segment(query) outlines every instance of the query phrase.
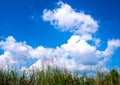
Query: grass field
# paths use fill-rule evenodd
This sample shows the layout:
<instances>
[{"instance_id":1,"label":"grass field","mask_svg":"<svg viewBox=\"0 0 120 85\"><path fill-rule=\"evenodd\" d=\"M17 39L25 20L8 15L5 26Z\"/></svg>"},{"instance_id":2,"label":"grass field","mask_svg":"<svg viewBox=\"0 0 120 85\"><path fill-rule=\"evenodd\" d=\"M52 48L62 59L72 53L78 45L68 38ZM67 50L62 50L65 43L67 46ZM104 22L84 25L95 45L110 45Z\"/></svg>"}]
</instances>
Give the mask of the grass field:
<instances>
[{"instance_id":1,"label":"grass field","mask_svg":"<svg viewBox=\"0 0 120 85\"><path fill-rule=\"evenodd\" d=\"M50 68L50 66L48 66L47 70L44 70L44 69L40 71L39 70L35 71L33 70L31 73L23 72L21 74L18 72L14 70L10 70L6 71L0 70L0 85L120 85L120 75L118 71L114 69L113 69L109 72L107 73L103 73L98 71L96 72L96 76L93 77L89 77L84 74L80 76L79 77L78 72L75 72L71 74L71 73L66 70L67 69L62 70L56 67L57 68Z\"/></svg>"}]
</instances>

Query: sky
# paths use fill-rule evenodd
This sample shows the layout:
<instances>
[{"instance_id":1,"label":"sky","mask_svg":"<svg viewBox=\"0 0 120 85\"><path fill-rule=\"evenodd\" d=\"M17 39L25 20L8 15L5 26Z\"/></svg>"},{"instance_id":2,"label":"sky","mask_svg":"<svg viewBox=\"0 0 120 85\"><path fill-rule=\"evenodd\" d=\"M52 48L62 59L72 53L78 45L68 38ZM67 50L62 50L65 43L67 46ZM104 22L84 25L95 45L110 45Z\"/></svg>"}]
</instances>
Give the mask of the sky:
<instances>
[{"instance_id":1,"label":"sky","mask_svg":"<svg viewBox=\"0 0 120 85\"><path fill-rule=\"evenodd\" d=\"M29 70L35 67L40 69L43 64L48 65L55 66L59 66L60 68L65 67L70 70L78 70L81 72L85 72L90 73L97 69L101 69L104 71L114 68L120 68L119 59L120 61L120 31L119 27L120 23L120 11L119 0L51 0L53 1L45 0L0 0L0 67L7 70L8 66L12 67L16 66L16 68Z\"/></svg>"}]
</instances>

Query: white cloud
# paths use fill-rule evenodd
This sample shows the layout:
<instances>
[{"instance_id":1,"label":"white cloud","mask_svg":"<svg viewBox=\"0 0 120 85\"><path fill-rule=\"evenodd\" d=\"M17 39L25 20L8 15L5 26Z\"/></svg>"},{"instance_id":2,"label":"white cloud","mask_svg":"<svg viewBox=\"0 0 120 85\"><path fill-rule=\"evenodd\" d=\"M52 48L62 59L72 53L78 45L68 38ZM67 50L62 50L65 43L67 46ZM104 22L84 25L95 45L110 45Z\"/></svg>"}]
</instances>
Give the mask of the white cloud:
<instances>
[{"instance_id":1,"label":"white cloud","mask_svg":"<svg viewBox=\"0 0 120 85\"><path fill-rule=\"evenodd\" d=\"M67 44L64 44L61 46L63 50L69 53L69 56L71 56L75 58L75 60L79 62L79 63L86 64L93 64L97 63L97 58L95 53L96 51L96 47L90 45L84 40L80 40L80 37L77 35L72 36L70 39L69 39ZM92 57L92 61L91 59Z\"/></svg>"},{"instance_id":2,"label":"white cloud","mask_svg":"<svg viewBox=\"0 0 120 85\"><path fill-rule=\"evenodd\" d=\"M58 2L58 5L59 7L53 10L49 10L45 9L43 13L43 17L44 21L50 21L51 25L53 25L62 31L68 31L72 32L76 34L81 34L79 35L84 34L95 33L97 31L98 25L96 21L89 15L86 14L82 12L77 12L72 8L71 7L71 6L67 4L62 2Z\"/></svg>"},{"instance_id":3,"label":"white cloud","mask_svg":"<svg viewBox=\"0 0 120 85\"><path fill-rule=\"evenodd\" d=\"M112 57L110 56L113 55L115 50L119 47L120 47L120 40L118 38L117 40L113 39L114 40L110 40L106 43L108 43L107 47L104 52L103 55L108 57Z\"/></svg>"},{"instance_id":4,"label":"white cloud","mask_svg":"<svg viewBox=\"0 0 120 85\"><path fill-rule=\"evenodd\" d=\"M45 48L42 46L38 46L37 48L33 48L25 43L26 42L18 42L11 36L5 39L7 40L3 41L0 41L0 50L1 48L4 52L4 54L0 55L0 67L6 69L8 65L12 67L11 68L16 65L16 67L20 68L22 69L23 67L28 69L37 68L42 68L42 65L48 65L48 64L52 66L59 66L60 68L65 67L70 70L74 70L78 69L78 70L87 72L95 70L97 68L105 68L104 63L107 62L103 60L107 58L106 57L105 53L108 54L111 56L114 52L116 49L116 48L120 46L119 44L120 40L114 40L108 41L108 47L103 51L97 50L96 46L95 46L88 44L86 40L82 40L80 36L78 35L73 35L68 41L68 42L63 44L59 47L53 48ZM36 59L36 62L33 62L31 61L35 59ZM112 50L112 54L110 53L110 54L108 53ZM103 59L102 61L101 59L101 55ZM30 64L30 61L31 62L33 63ZM28 66L27 66L29 63L30 65ZM113 49L110 48L115 48Z\"/></svg>"},{"instance_id":5,"label":"white cloud","mask_svg":"<svg viewBox=\"0 0 120 85\"><path fill-rule=\"evenodd\" d=\"M25 62L30 59L30 54L29 56L28 50L31 50L33 48L29 46L24 42L16 42L16 40L11 36L8 37L8 39L7 37L5 41L1 41L0 44L0 50L1 48L4 52L4 54L2 55L0 55L0 58L2 58L2 61L1 61L0 60L0 64L1 64L4 66L5 64L6 66L6 64L8 65L11 64L9 65L14 65L15 66L16 64L16 67L21 65L21 66L27 63ZM5 61L7 62L3 64L2 62L3 61Z\"/></svg>"},{"instance_id":6,"label":"white cloud","mask_svg":"<svg viewBox=\"0 0 120 85\"><path fill-rule=\"evenodd\" d=\"M42 67L43 63L40 61L42 60L38 60L37 62L30 66L29 70L37 69L41 70L43 66Z\"/></svg>"},{"instance_id":7,"label":"white cloud","mask_svg":"<svg viewBox=\"0 0 120 85\"><path fill-rule=\"evenodd\" d=\"M4 67L5 71L7 69L9 64L14 63L14 61L12 61L11 56L11 54L7 51L5 51L4 54L0 55L0 69ZM8 64L8 62L9 62L9 63Z\"/></svg>"}]
</instances>

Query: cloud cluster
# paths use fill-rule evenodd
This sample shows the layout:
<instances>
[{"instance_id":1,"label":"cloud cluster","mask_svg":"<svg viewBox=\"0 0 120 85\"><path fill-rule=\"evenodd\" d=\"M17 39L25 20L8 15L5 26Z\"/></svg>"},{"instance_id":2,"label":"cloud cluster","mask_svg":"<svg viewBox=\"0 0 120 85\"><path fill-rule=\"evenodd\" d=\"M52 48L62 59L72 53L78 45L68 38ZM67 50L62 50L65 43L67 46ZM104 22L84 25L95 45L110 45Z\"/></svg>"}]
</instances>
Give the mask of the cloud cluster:
<instances>
[{"instance_id":1,"label":"cloud cluster","mask_svg":"<svg viewBox=\"0 0 120 85\"><path fill-rule=\"evenodd\" d=\"M8 65L11 66L11 67L16 65L19 69L25 68L29 69L36 68L42 68L43 64L45 66L49 64L49 65L54 66L65 67L70 70L74 70L87 71L95 70L97 68L105 68L104 65L106 59L111 58L108 56L112 56L117 47L120 47L120 40L114 40L108 41L108 47L103 51L97 50L96 46L93 46L89 44L84 40L81 40L80 36L78 35L73 35L68 41L67 43L63 44L59 47L53 48L46 48L42 46L38 46L37 48L34 48L28 45L24 42L18 42L11 36L7 37L5 41L1 41L0 43L0 47L4 52L4 54L0 55L0 67L6 69ZM37 60L34 62L32 62L32 60Z\"/></svg>"},{"instance_id":2,"label":"cloud cluster","mask_svg":"<svg viewBox=\"0 0 120 85\"><path fill-rule=\"evenodd\" d=\"M114 40L116 39L109 40L107 44L107 48L103 50L98 50L97 47L99 45L100 39L97 39L93 37L93 33L94 35L98 29L98 25L96 21L89 15L84 14L86 13L81 12L77 12L69 5L65 3L61 2L58 3L58 8L52 9L54 10L49 10L45 9L43 13L43 19L44 21L48 21L56 28L62 31L68 31L73 33L73 35L67 41L67 43L65 43L60 46L56 46L56 48L46 48L42 46L39 46L35 48L25 43L27 42L18 42L11 36L7 37L4 41L0 41L0 50L1 48L4 52L4 54L0 55L0 67L6 69L8 65L12 67L12 66L16 65L18 69L29 69L36 68L41 69L43 65L45 66L49 64L50 65L52 66L65 67L70 70L77 70L86 72L90 72L96 69L96 68L100 68L106 70L105 64L107 61L114 53L117 48L120 47L120 40L118 39ZM93 44L89 44L88 41L88 40L93 42Z\"/></svg>"},{"instance_id":3,"label":"cloud cluster","mask_svg":"<svg viewBox=\"0 0 120 85\"><path fill-rule=\"evenodd\" d=\"M16 40L11 36L9 36L5 41L1 41L0 44L0 50L1 48L4 52L4 54L0 55L0 66L4 67L4 66L8 67L6 66L13 66L13 68L16 64L16 68L18 66L22 67L21 66L25 65L26 61L30 60L30 56L29 55L28 50L32 48L24 43L26 42L16 42Z\"/></svg>"}]
</instances>

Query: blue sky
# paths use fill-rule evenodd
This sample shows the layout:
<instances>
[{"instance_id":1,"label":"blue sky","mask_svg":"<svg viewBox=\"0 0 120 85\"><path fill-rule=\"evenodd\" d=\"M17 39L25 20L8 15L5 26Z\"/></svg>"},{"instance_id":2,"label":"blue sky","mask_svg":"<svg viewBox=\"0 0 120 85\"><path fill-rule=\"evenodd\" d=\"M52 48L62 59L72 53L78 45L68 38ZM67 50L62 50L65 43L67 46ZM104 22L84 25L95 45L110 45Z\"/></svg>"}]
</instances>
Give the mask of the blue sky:
<instances>
[{"instance_id":1,"label":"blue sky","mask_svg":"<svg viewBox=\"0 0 120 85\"><path fill-rule=\"evenodd\" d=\"M69 69L73 69L78 68L83 71L92 67L94 69L90 69L92 70L99 67L101 68L108 69L116 67L120 68L119 59L120 61L120 28L119 30L120 21L119 23L120 17L120 7L119 5L120 1L118 0L60 0L51 0L53 1L45 0L0 0L0 55L1 58L0 61L2 67L3 62L7 65L5 58L9 59L13 63L19 64L24 62L21 56L22 52L26 60L24 61L26 61L25 65L29 64L31 60L27 57L30 56L34 62L32 62L31 66L35 66L34 65L38 66L42 60L41 56L45 56L45 57L49 56L53 58L55 57L55 54L58 55L58 59L62 60L58 63L54 63L58 65L66 61L69 63L65 63L63 64L70 65L73 67L68 66ZM89 52L91 54L90 57L86 57L88 56ZM71 42L74 47L73 46L73 50L71 46ZM19 58L20 59L21 59L20 63L18 63ZM86 28L87 25L90 25L90 27ZM52 58L48 58L49 62ZM59 10L63 10L60 13ZM64 15L58 15L62 13ZM86 29L90 29L87 32ZM47 53L45 55L45 52L49 52ZM62 58L59 56L61 54ZM69 17L71 18L67 18L67 16ZM12 44L12 46L8 46ZM16 51L12 50L16 49ZM85 57L81 57L81 56L85 56ZM25 66L23 65L23 67L27 67ZM71 48L71 50L68 49ZM5 68L4 65L3 68ZM91 50L93 51L88 51ZM24 53L27 52L26 54Z\"/></svg>"}]
</instances>

